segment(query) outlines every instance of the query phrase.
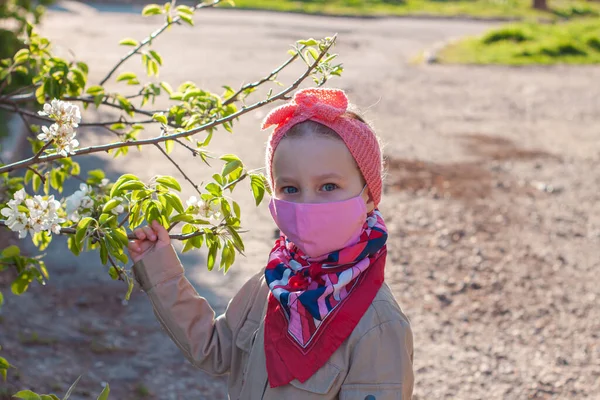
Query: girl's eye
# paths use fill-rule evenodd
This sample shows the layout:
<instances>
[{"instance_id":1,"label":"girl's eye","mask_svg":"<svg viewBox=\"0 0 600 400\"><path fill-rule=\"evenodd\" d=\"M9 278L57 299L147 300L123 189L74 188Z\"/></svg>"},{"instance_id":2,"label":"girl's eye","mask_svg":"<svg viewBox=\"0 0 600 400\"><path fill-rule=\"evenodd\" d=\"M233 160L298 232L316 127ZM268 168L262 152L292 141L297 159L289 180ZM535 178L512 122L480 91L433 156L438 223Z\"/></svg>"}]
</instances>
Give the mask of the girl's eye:
<instances>
[{"instance_id":1,"label":"girl's eye","mask_svg":"<svg viewBox=\"0 0 600 400\"><path fill-rule=\"evenodd\" d=\"M335 184L331 183L326 183L328 184L323 185L322 190L328 192L333 191L339 187Z\"/></svg>"},{"instance_id":2,"label":"girl's eye","mask_svg":"<svg viewBox=\"0 0 600 400\"><path fill-rule=\"evenodd\" d=\"M298 189L295 187L291 186L287 186L282 188L282 192L285 194L294 194L298 192Z\"/></svg>"}]
</instances>

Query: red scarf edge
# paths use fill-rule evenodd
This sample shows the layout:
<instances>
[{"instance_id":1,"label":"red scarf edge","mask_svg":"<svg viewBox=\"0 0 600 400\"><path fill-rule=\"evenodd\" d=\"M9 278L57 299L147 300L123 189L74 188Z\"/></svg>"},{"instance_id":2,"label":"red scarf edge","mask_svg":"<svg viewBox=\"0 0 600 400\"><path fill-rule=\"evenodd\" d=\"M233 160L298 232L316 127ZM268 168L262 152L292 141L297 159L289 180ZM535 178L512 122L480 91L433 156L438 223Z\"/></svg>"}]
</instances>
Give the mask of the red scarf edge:
<instances>
[{"instance_id":1,"label":"red scarf edge","mask_svg":"<svg viewBox=\"0 0 600 400\"><path fill-rule=\"evenodd\" d=\"M268 297L268 311L265 318L264 346L268 379L271 388L289 384L292 380L296 379L302 383L306 381L323 366L340 346L351 334L371 304L384 281L384 274L387 252L385 245L381 254L362 276L353 291L343 302L338 309L323 322L326 326L322 327L307 349L302 349L289 334L287 320L279 304L270 291ZM278 351L278 347L285 347L285 351ZM293 366L293 373L287 366Z\"/></svg>"}]
</instances>

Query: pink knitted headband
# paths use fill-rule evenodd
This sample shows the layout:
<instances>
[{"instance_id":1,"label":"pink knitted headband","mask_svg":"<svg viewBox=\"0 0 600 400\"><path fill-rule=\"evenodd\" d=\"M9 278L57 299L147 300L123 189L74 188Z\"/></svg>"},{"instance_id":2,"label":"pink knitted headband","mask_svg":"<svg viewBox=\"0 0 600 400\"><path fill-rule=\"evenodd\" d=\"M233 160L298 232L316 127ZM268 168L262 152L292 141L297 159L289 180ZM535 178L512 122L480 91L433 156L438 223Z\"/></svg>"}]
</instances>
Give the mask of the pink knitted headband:
<instances>
[{"instance_id":1,"label":"pink knitted headband","mask_svg":"<svg viewBox=\"0 0 600 400\"><path fill-rule=\"evenodd\" d=\"M267 174L273 188L272 163L275 150L287 131L295 125L308 120L314 121L328 127L337 133L343 140L356 162L366 182L376 207L380 203L382 188L382 178L381 173L382 157L378 141L374 133L367 124L354 118L343 116L348 107L348 100L344 92L337 89L312 88L299 90L290 102L271 111L262 124L262 130L276 124L274 132L270 135L267 147L266 158Z\"/></svg>"}]
</instances>

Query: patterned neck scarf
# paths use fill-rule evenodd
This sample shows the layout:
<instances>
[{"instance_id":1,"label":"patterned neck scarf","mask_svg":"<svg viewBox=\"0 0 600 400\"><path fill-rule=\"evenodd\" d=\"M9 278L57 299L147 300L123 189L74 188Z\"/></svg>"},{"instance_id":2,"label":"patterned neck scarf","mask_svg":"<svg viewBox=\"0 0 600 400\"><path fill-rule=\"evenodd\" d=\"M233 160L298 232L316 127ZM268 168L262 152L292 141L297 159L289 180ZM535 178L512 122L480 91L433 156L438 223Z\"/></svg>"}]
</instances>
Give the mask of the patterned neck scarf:
<instances>
[{"instance_id":1,"label":"patterned neck scarf","mask_svg":"<svg viewBox=\"0 0 600 400\"><path fill-rule=\"evenodd\" d=\"M292 243L284 237L279 238L271 252L265 274L270 291L265 322L265 349L268 378L271 387L286 385L294 379L304 382L320 369L342 343L352 332L369 306L383 283L386 252L387 230L379 210L368 215L358 243L316 259L309 259Z\"/></svg>"}]
</instances>

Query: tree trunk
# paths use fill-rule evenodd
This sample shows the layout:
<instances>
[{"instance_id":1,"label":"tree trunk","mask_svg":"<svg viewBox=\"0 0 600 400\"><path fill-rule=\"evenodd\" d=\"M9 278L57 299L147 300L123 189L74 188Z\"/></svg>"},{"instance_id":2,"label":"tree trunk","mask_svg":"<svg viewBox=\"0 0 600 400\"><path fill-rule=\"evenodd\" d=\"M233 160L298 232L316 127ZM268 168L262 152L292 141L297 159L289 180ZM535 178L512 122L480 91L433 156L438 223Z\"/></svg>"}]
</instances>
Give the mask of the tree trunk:
<instances>
[{"instance_id":1,"label":"tree trunk","mask_svg":"<svg viewBox=\"0 0 600 400\"><path fill-rule=\"evenodd\" d=\"M543 10L548 10L547 0L533 0L533 7L534 9Z\"/></svg>"}]
</instances>

